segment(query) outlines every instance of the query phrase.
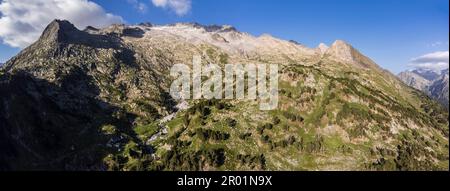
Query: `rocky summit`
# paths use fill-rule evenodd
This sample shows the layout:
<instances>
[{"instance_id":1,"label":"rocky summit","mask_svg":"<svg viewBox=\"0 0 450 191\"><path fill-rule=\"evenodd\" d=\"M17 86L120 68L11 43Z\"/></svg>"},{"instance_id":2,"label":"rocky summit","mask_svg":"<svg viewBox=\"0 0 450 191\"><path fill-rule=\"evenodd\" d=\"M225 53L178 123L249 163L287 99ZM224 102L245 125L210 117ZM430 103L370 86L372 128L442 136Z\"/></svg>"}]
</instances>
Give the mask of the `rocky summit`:
<instances>
[{"instance_id":1,"label":"rocky summit","mask_svg":"<svg viewBox=\"0 0 450 191\"><path fill-rule=\"evenodd\" d=\"M448 111L449 105L449 69L444 70L437 72L432 70L419 69L415 70L402 72L398 75L399 79L409 86L414 88L423 92L432 98L436 100L446 107Z\"/></svg>"},{"instance_id":2,"label":"rocky summit","mask_svg":"<svg viewBox=\"0 0 450 191\"><path fill-rule=\"evenodd\" d=\"M170 25L155 25L148 23L133 26L115 25L100 29L89 27L81 31L68 21L54 20L45 30L40 39L7 62L0 68L0 170L189 170L195 171L220 170L449 170L448 145L449 127L447 110L423 93L406 85L395 76L383 69L348 43L339 40L329 46L322 44L316 48L308 48L300 43L279 39L269 35L253 36L230 26L207 26L196 23L178 23ZM266 63L279 65L279 106L275 110L261 111L257 100L174 100L168 92L173 79L169 74L171 66L178 63L191 64L194 55L202 56L202 64Z\"/></svg>"}]
</instances>

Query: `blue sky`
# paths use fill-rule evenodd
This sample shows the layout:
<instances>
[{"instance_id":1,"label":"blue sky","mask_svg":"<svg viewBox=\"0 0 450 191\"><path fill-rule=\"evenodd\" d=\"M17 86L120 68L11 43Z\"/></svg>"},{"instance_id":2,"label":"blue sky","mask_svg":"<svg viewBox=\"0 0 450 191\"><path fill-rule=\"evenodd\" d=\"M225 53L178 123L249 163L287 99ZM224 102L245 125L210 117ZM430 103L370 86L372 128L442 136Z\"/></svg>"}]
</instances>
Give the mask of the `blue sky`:
<instances>
[{"instance_id":1,"label":"blue sky","mask_svg":"<svg viewBox=\"0 0 450 191\"><path fill-rule=\"evenodd\" d=\"M202 24L229 24L234 26L239 30L256 35L267 33L283 39L297 41L309 47L316 47L319 43L323 42L329 45L337 39L345 40L383 67L394 73L409 69L408 64L415 58L438 51L448 51L449 31L449 0L443 0L290 0L192 0L191 4L180 14L175 7L171 7L167 2L176 0L153 0L167 4L156 4L150 0L91 0L103 8L107 12L122 17L125 23L132 24L148 21L152 23L163 24L178 22L198 22ZM8 45L2 44L0 48L0 62L4 62L19 51L19 48L12 48ZM191 0L178 0L182 2L188 2Z\"/></svg>"}]
</instances>

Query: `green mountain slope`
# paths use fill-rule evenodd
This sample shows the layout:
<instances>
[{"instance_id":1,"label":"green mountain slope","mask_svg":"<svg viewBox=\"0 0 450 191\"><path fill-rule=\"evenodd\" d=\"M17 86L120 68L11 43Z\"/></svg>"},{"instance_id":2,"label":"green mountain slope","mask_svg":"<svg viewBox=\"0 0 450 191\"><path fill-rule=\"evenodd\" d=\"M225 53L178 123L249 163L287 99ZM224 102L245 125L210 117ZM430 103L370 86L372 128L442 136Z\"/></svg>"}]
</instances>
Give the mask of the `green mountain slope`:
<instances>
[{"instance_id":1,"label":"green mountain slope","mask_svg":"<svg viewBox=\"0 0 450 191\"><path fill-rule=\"evenodd\" d=\"M82 32L67 21L54 21L49 25L40 39L5 64L0 72L0 146L4 152L0 157L0 168L7 170L22 169L67 169L132 170L448 170L448 112L421 93L408 87L345 42L337 40L332 46L313 49L266 35L255 37L226 26L205 26L189 23L160 26L141 25L137 26L114 25L104 29L89 28ZM218 100L174 101L169 94L170 83L174 80L169 75L170 67L176 63L190 64L194 55L202 55L202 64L253 63L280 64L280 105L275 111L260 111L258 101Z\"/></svg>"}]
</instances>

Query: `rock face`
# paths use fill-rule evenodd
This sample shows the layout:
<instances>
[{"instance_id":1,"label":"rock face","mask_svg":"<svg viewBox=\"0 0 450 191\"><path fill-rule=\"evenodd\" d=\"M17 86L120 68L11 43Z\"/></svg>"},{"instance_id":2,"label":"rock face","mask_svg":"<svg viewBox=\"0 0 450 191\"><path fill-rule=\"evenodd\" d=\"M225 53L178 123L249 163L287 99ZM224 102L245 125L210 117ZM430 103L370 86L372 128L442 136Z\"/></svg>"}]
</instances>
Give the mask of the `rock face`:
<instances>
[{"instance_id":1,"label":"rock face","mask_svg":"<svg viewBox=\"0 0 450 191\"><path fill-rule=\"evenodd\" d=\"M323 43L320 43L318 47L317 48L320 52L321 53L323 54L327 52L329 48L328 46Z\"/></svg>"},{"instance_id":2,"label":"rock face","mask_svg":"<svg viewBox=\"0 0 450 191\"><path fill-rule=\"evenodd\" d=\"M406 86L394 76L382 69L350 45L338 40L330 47L309 48L300 44L265 35L257 37L241 32L230 26L206 26L195 23L181 23L161 26L148 23L134 26L115 25L102 29L90 27L80 31L67 21L56 20L49 25L38 41L7 62L0 71L0 169L5 170L198 170L423 170L448 169L448 113L425 95ZM177 102L170 97L168 91L173 78L169 76L170 67L177 63L190 64L194 55L202 56L202 64L213 63L221 65L229 63L278 63L280 70L280 105L274 111L260 111L258 101L226 100L190 100Z\"/></svg>"},{"instance_id":3,"label":"rock face","mask_svg":"<svg viewBox=\"0 0 450 191\"><path fill-rule=\"evenodd\" d=\"M414 72L409 71L405 71L398 74L398 77L409 86L410 86L418 90L420 90L424 92L427 92L429 87L431 83L432 82L427 79Z\"/></svg>"},{"instance_id":4,"label":"rock face","mask_svg":"<svg viewBox=\"0 0 450 191\"><path fill-rule=\"evenodd\" d=\"M436 79L440 77L440 74L432 70L422 69L415 69L417 70L413 70L413 74L414 73L430 81L434 81ZM442 72L446 72L444 71L443 71ZM445 73L441 73L443 74Z\"/></svg>"},{"instance_id":5,"label":"rock face","mask_svg":"<svg viewBox=\"0 0 450 191\"><path fill-rule=\"evenodd\" d=\"M432 97L436 99L443 104L448 108L449 106L449 69L442 71L440 76L435 79L432 83L429 88L429 92L431 96Z\"/></svg>"},{"instance_id":6,"label":"rock face","mask_svg":"<svg viewBox=\"0 0 450 191\"><path fill-rule=\"evenodd\" d=\"M431 70L425 70L417 70L401 72L398 76L400 80L401 80L407 85L412 87L425 93L442 104L448 109L449 105L448 106L449 101L448 96L449 98L449 93L448 89L449 85L448 76L448 69L444 70L439 73Z\"/></svg>"}]
</instances>

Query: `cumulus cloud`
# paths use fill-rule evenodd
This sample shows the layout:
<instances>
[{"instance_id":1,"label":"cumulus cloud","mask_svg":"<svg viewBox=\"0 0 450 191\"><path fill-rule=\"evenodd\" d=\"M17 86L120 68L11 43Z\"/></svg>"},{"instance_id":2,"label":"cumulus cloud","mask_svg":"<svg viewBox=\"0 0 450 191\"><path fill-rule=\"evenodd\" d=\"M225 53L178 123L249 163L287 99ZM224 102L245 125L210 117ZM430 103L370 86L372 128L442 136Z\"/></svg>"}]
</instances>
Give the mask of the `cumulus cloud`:
<instances>
[{"instance_id":1,"label":"cumulus cloud","mask_svg":"<svg viewBox=\"0 0 450 191\"><path fill-rule=\"evenodd\" d=\"M449 51L439 51L431 53L412 59L409 65L409 66L420 69L428 69L438 71L449 68Z\"/></svg>"},{"instance_id":2,"label":"cumulus cloud","mask_svg":"<svg viewBox=\"0 0 450 191\"><path fill-rule=\"evenodd\" d=\"M152 0L152 2L154 6L164 8L169 9L175 12L177 15L182 16L187 14L191 9L191 0Z\"/></svg>"},{"instance_id":3,"label":"cumulus cloud","mask_svg":"<svg viewBox=\"0 0 450 191\"><path fill-rule=\"evenodd\" d=\"M114 23L120 23L124 20L119 16L108 13L99 5L89 0L4 0L0 2L0 38L2 42L13 47L25 47L37 40L47 25L54 19L61 19L68 20L81 29L85 28L87 26L104 27Z\"/></svg>"}]
</instances>

